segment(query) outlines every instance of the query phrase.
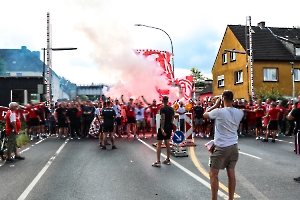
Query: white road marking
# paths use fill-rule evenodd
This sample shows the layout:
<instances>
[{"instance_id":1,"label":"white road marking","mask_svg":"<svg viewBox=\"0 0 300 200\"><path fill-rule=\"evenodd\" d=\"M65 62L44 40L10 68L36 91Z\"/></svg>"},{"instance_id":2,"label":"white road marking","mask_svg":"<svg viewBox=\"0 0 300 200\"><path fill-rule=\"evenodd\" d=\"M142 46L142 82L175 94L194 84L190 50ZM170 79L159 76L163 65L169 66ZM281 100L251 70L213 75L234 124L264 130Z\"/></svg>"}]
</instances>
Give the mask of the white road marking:
<instances>
[{"instance_id":1,"label":"white road marking","mask_svg":"<svg viewBox=\"0 0 300 200\"><path fill-rule=\"evenodd\" d=\"M24 191L20 196L18 199L18 200L22 200L26 199L26 198L31 191L43 175L47 170L49 167L53 162L56 157L61 151L67 143L69 140L68 138L60 147L56 152L50 159L46 164L44 167L33 180Z\"/></svg>"},{"instance_id":2,"label":"white road marking","mask_svg":"<svg viewBox=\"0 0 300 200\"><path fill-rule=\"evenodd\" d=\"M239 151L239 153L245 155L249 156L253 158L259 159L263 159L262 158L249 154Z\"/></svg>"},{"instance_id":3,"label":"white road marking","mask_svg":"<svg viewBox=\"0 0 300 200\"><path fill-rule=\"evenodd\" d=\"M201 178L189 170L178 163L176 161L172 160L172 164L179 168L180 169L184 172L191 176L191 177L195 179L199 182L203 184L205 186L210 189L211 187L210 188L210 183ZM142 140L140 139L138 139L139 141L149 148L155 152L156 152L156 148L153 147ZM219 196L224 199L228 199L228 198L227 194L226 194L219 190L218 193ZM165 154L161 153L162 157L166 158L167 156Z\"/></svg>"}]
</instances>

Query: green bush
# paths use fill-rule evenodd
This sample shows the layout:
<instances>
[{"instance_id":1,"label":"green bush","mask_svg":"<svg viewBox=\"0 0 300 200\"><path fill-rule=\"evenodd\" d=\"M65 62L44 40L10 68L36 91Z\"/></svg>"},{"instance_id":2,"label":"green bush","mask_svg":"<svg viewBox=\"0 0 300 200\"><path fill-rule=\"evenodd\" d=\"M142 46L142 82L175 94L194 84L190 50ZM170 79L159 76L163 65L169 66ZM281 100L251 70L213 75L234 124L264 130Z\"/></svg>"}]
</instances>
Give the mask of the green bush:
<instances>
[{"instance_id":1,"label":"green bush","mask_svg":"<svg viewBox=\"0 0 300 200\"><path fill-rule=\"evenodd\" d=\"M17 146L20 147L24 146L30 142L30 138L25 134L20 134L19 136L18 134L17 141Z\"/></svg>"}]
</instances>

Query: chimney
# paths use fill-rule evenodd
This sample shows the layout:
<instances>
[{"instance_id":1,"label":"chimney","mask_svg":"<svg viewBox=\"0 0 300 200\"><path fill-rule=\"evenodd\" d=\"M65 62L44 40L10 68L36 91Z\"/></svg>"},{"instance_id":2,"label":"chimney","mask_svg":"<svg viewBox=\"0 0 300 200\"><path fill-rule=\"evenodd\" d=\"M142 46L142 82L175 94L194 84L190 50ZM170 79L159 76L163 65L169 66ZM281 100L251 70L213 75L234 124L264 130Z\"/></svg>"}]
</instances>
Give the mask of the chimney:
<instances>
[{"instance_id":1,"label":"chimney","mask_svg":"<svg viewBox=\"0 0 300 200\"><path fill-rule=\"evenodd\" d=\"M263 21L261 22L259 22L258 25L261 29L264 29L265 27L265 22Z\"/></svg>"},{"instance_id":2,"label":"chimney","mask_svg":"<svg viewBox=\"0 0 300 200\"><path fill-rule=\"evenodd\" d=\"M25 46L21 46L22 53L23 51L24 53L27 49L27 47Z\"/></svg>"}]
</instances>

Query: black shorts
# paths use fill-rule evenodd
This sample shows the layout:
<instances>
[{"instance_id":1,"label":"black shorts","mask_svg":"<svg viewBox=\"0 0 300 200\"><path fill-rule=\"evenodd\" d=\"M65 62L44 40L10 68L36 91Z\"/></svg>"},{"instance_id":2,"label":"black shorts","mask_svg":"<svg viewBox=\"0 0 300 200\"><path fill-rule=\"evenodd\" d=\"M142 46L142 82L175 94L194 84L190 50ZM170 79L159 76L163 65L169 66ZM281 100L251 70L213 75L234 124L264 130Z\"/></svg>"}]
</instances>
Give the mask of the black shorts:
<instances>
[{"instance_id":1,"label":"black shorts","mask_svg":"<svg viewBox=\"0 0 300 200\"><path fill-rule=\"evenodd\" d=\"M103 132L105 133L109 132L113 132L114 128L114 125L103 125Z\"/></svg>"},{"instance_id":2,"label":"black shorts","mask_svg":"<svg viewBox=\"0 0 300 200\"><path fill-rule=\"evenodd\" d=\"M115 122L118 124L116 125L121 125L122 124L121 121L121 117L117 117L115 120Z\"/></svg>"},{"instance_id":3,"label":"black shorts","mask_svg":"<svg viewBox=\"0 0 300 200\"><path fill-rule=\"evenodd\" d=\"M30 118L30 123L29 121L30 125L31 126L39 126L39 122L38 118Z\"/></svg>"},{"instance_id":4,"label":"black shorts","mask_svg":"<svg viewBox=\"0 0 300 200\"><path fill-rule=\"evenodd\" d=\"M31 126L30 121L27 121L26 124L26 128L29 128Z\"/></svg>"},{"instance_id":5,"label":"black shorts","mask_svg":"<svg viewBox=\"0 0 300 200\"><path fill-rule=\"evenodd\" d=\"M45 120L41 120L43 121L40 121L39 125L45 125Z\"/></svg>"},{"instance_id":6,"label":"black shorts","mask_svg":"<svg viewBox=\"0 0 300 200\"><path fill-rule=\"evenodd\" d=\"M62 128L67 127L68 127L68 123L63 119L64 120L58 120L58 125L57 123L58 127Z\"/></svg>"},{"instance_id":7,"label":"black shorts","mask_svg":"<svg viewBox=\"0 0 300 200\"><path fill-rule=\"evenodd\" d=\"M256 128L262 128L262 118L256 118Z\"/></svg>"},{"instance_id":8,"label":"black shorts","mask_svg":"<svg viewBox=\"0 0 300 200\"><path fill-rule=\"evenodd\" d=\"M127 119L127 123L136 123L136 121L135 117L128 116Z\"/></svg>"},{"instance_id":9,"label":"black shorts","mask_svg":"<svg viewBox=\"0 0 300 200\"><path fill-rule=\"evenodd\" d=\"M169 140L171 138L172 130L173 129L166 129L164 130L166 134L166 136L162 135L161 129L159 127L157 135L157 140Z\"/></svg>"},{"instance_id":10,"label":"black shorts","mask_svg":"<svg viewBox=\"0 0 300 200\"><path fill-rule=\"evenodd\" d=\"M267 128L267 129L272 130L277 130L278 128L278 120L270 120L268 125Z\"/></svg>"}]
</instances>

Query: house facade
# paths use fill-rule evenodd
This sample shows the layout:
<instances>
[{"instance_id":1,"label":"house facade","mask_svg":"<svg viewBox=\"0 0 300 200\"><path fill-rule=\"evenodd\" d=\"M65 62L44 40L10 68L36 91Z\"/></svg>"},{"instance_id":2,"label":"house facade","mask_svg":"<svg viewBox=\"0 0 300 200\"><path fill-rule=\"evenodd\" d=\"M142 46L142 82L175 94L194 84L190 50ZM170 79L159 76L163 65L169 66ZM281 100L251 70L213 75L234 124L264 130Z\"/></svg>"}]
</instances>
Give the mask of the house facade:
<instances>
[{"instance_id":1,"label":"house facade","mask_svg":"<svg viewBox=\"0 0 300 200\"><path fill-rule=\"evenodd\" d=\"M21 49L0 49L0 57L5 62L6 72L0 75L2 85L7 82L7 86L11 86L11 80L15 80L16 84L15 84L10 88L6 87L5 91L10 91L6 94L2 94L10 97L7 99L14 101L18 100L18 102L22 104L26 104L31 101L35 101L37 102L44 101L46 97L46 88L42 86L47 83L47 76L45 76L47 71L47 67L44 62L40 60L40 51L30 51L26 46L22 46ZM66 81L65 79L59 76L51 69L51 86L52 102L56 102L58 98L59 99L65 98L70 100L70 95L73 89L76 93L76 85ZM23 79L27 79L29 84L21 84ZM5 100L4 104L8 104ZM13 79L14 76L17 79Z\"/></svg>"},{"instance_id":2,"label":"house facade","mask_svg":"<svg viewBox=\"0 0 300 200\"><path fill-rule=\"evenodd\" d=\"M242 98L249 100L252 96L252 91L254 91L254 96L257 90L271 90L273 89L281 91L284 96L292 97L298 95L300 88L300 28L287 28L265 27L265 23L261 22L256 26L251 26L252 44L253 55L250 63L249 27L238 25L228 25L226 29L217 55L214 64L212 71L213 77L213 90L214 96L222 94L223 90L232 90L236 98ZM253 78L251 82L251 67L252 65Z\"/></svg>"}]
</instances>

